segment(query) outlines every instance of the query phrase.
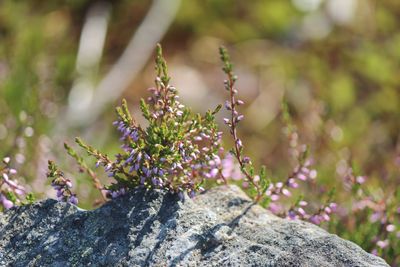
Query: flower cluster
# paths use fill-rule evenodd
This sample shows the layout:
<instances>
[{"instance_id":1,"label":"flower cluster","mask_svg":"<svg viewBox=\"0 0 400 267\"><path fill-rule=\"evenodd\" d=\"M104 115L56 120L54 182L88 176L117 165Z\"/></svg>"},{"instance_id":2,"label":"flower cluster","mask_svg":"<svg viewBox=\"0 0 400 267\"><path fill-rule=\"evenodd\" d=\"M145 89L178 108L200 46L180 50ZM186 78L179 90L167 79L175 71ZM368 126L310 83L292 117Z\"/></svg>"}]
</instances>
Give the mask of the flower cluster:
<instances>
[{"instance_id":1,"label":"flower cluster","mask_svg":"<svg viewBox=\"0 0 400 267\"><path fill-rule=\"evenodd\" d=\"M10 163L11 159L9 157L5 157L2 161L3 165L0 169L0 206L4 209L9 209L16 205L23 203L23 196L26 195L26 191L24 187L20 185L14 180L13 181L10 177L16 174L17 172L15 169L11 168ZM29 195L29 199L32 197Z\"/></svg>"},{"instance_id":2,"label":"flower cluster","mask_svg":"<svg viewBox=\"0 0 400 267\"><path fill-rule=\"evenodd\" d=\"M358 214L357 217L364 218L369 221L370 227L374 229L373 232L375 233L371 241L374 245L371 249L371 252L376 255L382 255L394 248L400 246L400 224L400 207L399 203L400 195L400 191L398 190L392 194L388 194L384 199L376 198L373 193L369 191L365 185L367 178L366 176L355 175L352 167L348 167L344 173L342 178L345 189L352 192L356 197L351 209L351 214Z\"/></svg>"},{"instance_id":3,"label":"flower cluster","mask_svg":"<svg viewBox=\"0 0 400 267\"><path fill-rule=\"evenodd\" d=\"M311 160L307 159L294 168L293 172L289 175L285 182L281 182L271 183L266 191L266 195L270 196L272 202L275 202L279 200L281 196L292 197L291 189L295 189L299 187L298 181L304 182L310 180L315 179L317 175L317 171L313 169L310 170Z\"/></svg>"},{"instance_id":4,"label":"flower cluster","mask_svg":"<svg viewBox=\"0 0 400 267\"><path fill-rule=\"evenodd\" d=\"M333 202L330 202L326 204L321 206L317 211L312 214L307 213L305 209L305 207L309 205L308 202L304 201L305 200L301 200L291 207L287 213L287 218L292 220L299 219L309 221L317 225L321 224L323 222L327 222L331 220L331 214L335 213L337 209L337 204Z\"/></svg>"},{"instance_id":5,"label":"flower cluster","mask_svg":"<svg viewBox=\"0 0 400 267\"><path fill-rule=\"evenodd\" d=\"M64 177L64 173L58 169L58 168L54 162L49 160L48 163L48 167L47 178L52 179L51 183L52 187L56 190L57 199L60 201L64 202L68 202L72 204L77 205L78 203L78 199L76 195L72 191L71 192L72 184L71 180Z\"/></svg>"},{"instance_id":6,"label":"flower cluster","mask_svg":"<svg viewBox=\"0 0 400 267\"><path fill-rule=\"evenodd\" d=\"M300 153L293 153L297 158L297 165L292 172L284 182L271 183L266 191L266 193L271 199L268 209L275 214L290 219L297 219L306 220L318 225L324 222L330 221L330 217L332 213L336 212L337 204L331 201L332 197L329 197L329 201L323 205L314 213L308 213L306 207L309 207L308 203L301 198L299 199L286 211L282 203L279 202L282 196L288 198L292 197L292 190L298 188L300 182L313 181L317 176L317 172L315 169L311 169L312 164L312 160L307 157L307 150L304 150Z\"/></svg>"},{"instance_id":7,"label":"flower cluster","mask_svg":"<svg viewBox=\"0 0 400 267\"><path fill-rule=\"evenodd\" d=\"M131 188L140 187L151 189L162 189L172 192L179 193L182 198L185 191L192 198L197 191L203 191L202 185L205 179L212 179L223 180L222 171L222 160L223 150L221 146L222 132L218 131L215 121L215 114L219 111L220 106L204 115L194 114L179 101L177 89L170 84L166 63L162 56L161 46L157 46L155 87L149 89L151 95L145 102L142 98L140 105L142 113L149 124L146 129L141 127L130 114L125 100L123 100L122 105L116 109L118 119L113 123L121 134L122 150L116 157L115 161L78 139L76 140L79 145L97 160L96 166L103 166L108 176L114 178L116 182L107 187L107 195L113 197L119 196Z\"/></svg>"}]
</instances>

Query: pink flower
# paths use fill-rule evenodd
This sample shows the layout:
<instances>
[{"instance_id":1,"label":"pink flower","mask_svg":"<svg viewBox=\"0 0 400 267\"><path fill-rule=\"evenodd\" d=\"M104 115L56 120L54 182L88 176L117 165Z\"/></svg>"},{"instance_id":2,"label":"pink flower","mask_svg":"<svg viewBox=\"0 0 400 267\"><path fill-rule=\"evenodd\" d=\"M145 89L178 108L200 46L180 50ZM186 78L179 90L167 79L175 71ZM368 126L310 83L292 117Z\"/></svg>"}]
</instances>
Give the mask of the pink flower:
<instances>
[{"instance_id":1,"label":"pink flower","mask_svg":"<svg viewBox=\"0 0 400 267\"><path fill-rule=\"evenodd\" d=\"M390 224L386 226L386 231L388 232L392 232L396 229L395 225L391 224Z\"/></svg>"},{"instance_id":2,"label":"pink flower","mask_svg":"<svg viewBox=\"0 0 400 267\"><path fill-rule=\"evenodd\" d=\"M212 178L216 177L217 173L218 175L219 170L216 168L215 168L210 171L210 175Z\"/></svg>"},{"instance_id":3,"label":"pink flower","mask_svg":"<svg viewBox=\"0 0 400 267\"><path fill-rule=\"evenodd\" d=\"M317 176L317 171L315 170L311 170L309 174L309 176L311 179L315 179Z\"/></svg>"},{"instance_id":4,"label":"pink flower","mask_svg":"<svg viewBox=\"0 0 400 267\"><path fill-rule=\"evenodd\" d=\"M273 194L272 196L271 194L271 199L272 201L276 201L279 200L279 195Z\"/></svg>"},{"instance_id":5,"label":"pink flower","mask_svg":"<svg viewBox=\"0 0 400 267\"><path fill-rule=\"evenodd\" d=\"M331 207L332 212L336 212L337 208L337 204L333 202L329 204L330 209Z\"/></svg>"},{"instance_id":6,"label":"pink flower","mask_svg":"<svg viewBox=\"0 0 400 267\"><path fill-rule=\"evenodd\" d=\"M297 175L297 178L303 181L307 180L307 178L304 174L300 173Z\"/></svg>"},{"instance_id":7,"label":"pink flower","mask_svg":"<svg viewBox=\"0 0 400 267\"><path fill-rule=\"evenodd\" d=\"M359 184L361 184L365 183L366 180L364 176L357 176L356 178L356 182Z\"/></svg>"},{"instance_id":8,"label":"pink flower","mask_svg":"<svg viewBox=\"0 0 400 267\"><path fill-rule=\"evenodd\" d=\"M290 197L292 195L290 191L285 188L283 189L282 190L282 194L288 197Z\"/></svg>"},{"instance_id":9,"label":"pink flower","mask_svg":"<svg viewBox=\"0 0 400 267\"><path fill-rule=\"evenodd\" d=\"M321 220L319 216L315 215L313 215L310 219L311 222L318 225L319 224L321 223Z\"/></svg>"},{"instance_id":10,"label":"pink flower","mask_svg":"<svg viewBox=\"0 0 400 267\"><path fill-rule=\"evenodd\" d=\"M329 215L324 213L322 216L322 218L326 221L330 221L330 216Z\"/></svg>"},{"instance_id":11,"label":"pink flower","mask_svg":"<svg viewBox=\"0 0 400 267\"><path fill-rule=\"evenodd\" d=\"M308 205L309 204L305 201L300 201L299 204L300 206L304 206L303 207Z\"/></svg>"},{"instance_id":12,"label":"pink flower","mask_svg":"<svg viewBox=\"0 0 400 267\"><path fill-rule=\"evenodd\" d=\"M279 204L275 203L270 203L269 208L269 209L272 213L276 214L281 213L279 212L283 209L282 208Z\"/></svg>"},{"instance_id":13,"label":"pink flower","mask_svg":"<svg viewBox=\"0 0 400 267\"><path fill-rule=\"evenodd\" d=\"M380 240L376 242L376 245L381 248L383 249L384 248L388 246L389 244L389 240L385 239L387 240Z\"/></svg>"},{"instance_id":14,"label":"pink flower","mask_svg":"<svg viewBox=\"0 0 400 267\"><path fill-rule=\"evenodd\" d=\"M299 184L298 186L298 182L297 184L294 178L290 178L288 181L288 186L292 188L298 188Z\"/></svg>"},{"instance_id":15,"label":"pink flower","mask_svg":"<svg viewBox=\"0 0 400 267\"><path fill-rule=\"evenodd\" d=\"M324 209L327 214L330 214L332 211L330 207L325 207L325 209Z\"/></svg>"},{"instance_id":16,"label":"pink flower","mask_svg":"<svg viewBox=\"0 0 400 267\"><path fill-rule=\"evenodd\" d=\"M307 215L306 214L305 210L303 208L299 207L298 209L298 213L303 216Z\"/></svg>"},{"instance_id":17,"label":"pink flower","mask_svg":"<svg viewBox=\"0 0 400 267\"><path fill-rule=\"evenodd\" d=\"M6 198L4 195L0 194L0 202L3 206L5 209L9 209L13 207L14 206L13 202Z\"/></svg>"}]
</instances>

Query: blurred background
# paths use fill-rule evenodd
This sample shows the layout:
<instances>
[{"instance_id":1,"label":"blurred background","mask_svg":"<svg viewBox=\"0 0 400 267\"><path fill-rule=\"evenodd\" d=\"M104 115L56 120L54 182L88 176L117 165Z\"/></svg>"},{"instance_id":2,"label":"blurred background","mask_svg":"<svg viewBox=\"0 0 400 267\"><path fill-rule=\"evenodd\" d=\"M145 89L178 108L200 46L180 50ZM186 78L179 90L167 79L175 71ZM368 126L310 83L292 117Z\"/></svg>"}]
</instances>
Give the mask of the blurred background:
<instances>
[{"instance_id":1,"label":"blurred background","mask_svg":"<svg viewBox=\"0 0 400 267\"><path fill-rule=\"evenodd\" d=\"M306 185L301 192L311 201L316 200L332 188L336 187L336 201L350 208L341 214L341 221L329 224L330 230L355 241L368 250L373 250L374 234L366 238L371 228L361 229L360 224L368 221L368 214L353 219L354 192L350 192L342 180L351 165L357 174L368 176L364 185L376 202L399 204L395 197L400 180L400 0L264 0L242 1L215 0L95 1L80 0L24 1L2 0L0 7L0 157L11 156L13 165L19 170L20 179L38 198L55 197L45 176L48 159L56 160L69 177L73 177L82 208L91 208L94 199L99 197L88 178L77 172L78 167L63 150L63 142L73 143L74 136L80 136L90 144L112 155L119 149L118 136L111 124L115 117L113 109L123 96L128 100L132 113L141 121L138 105L140 98L146 97L148 88L154 84L154 49L157 42L161 42L168 63L173 84L178 88L184 103L200 113L223 102L226 98L218 52L219 45L227 46L235 66L240 96L246 103L242 111L245 117L240 129L245 145L245 151L257 165L266 164L271 177L277 180L284 179L293 167L288 151L289 143L283 132L284 125L280 117L281 100L286 99L294 122L297 126L301 142L309 145L318 171L317 185ZM395 254L391 254L391 262L397 263ZM226 134L226 144L231 142Z\"/></svg>"}]
</instances>

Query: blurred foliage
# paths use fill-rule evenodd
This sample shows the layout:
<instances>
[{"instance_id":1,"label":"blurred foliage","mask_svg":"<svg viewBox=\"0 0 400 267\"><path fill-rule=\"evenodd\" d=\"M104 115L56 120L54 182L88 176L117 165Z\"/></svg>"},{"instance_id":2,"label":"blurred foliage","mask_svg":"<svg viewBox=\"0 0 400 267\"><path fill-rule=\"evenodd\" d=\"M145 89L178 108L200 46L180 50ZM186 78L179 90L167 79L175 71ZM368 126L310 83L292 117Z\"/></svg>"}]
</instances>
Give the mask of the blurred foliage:
<instances>
[{"instance_id":1,"label":"blurred foliage","mask_svg":"<svg viewBox=\"0 0 400 267\"><path fill-rule=\"evenodd\" d=\"M349 208L357 200L343 187L343 170L351 165L357 173L368 176L365 186L376 200L398 202L400 197L392 198L399 186L400 170L400 2L396 0L347 0L295 0L291 1L273 0L236 1L220 0L194 0L182 2L176 18L162 42L171 66L172 84L176 84L187 104L202 111L224 101L223 77L218 60L218 46L224 44L228 46L239 77L238 86L246 105L243 111L246 117L240 130L248 152L257 165L266 164L271 175L278 180L286 176L292 166L288 156L288 143L282 131L283 125L279 118L279 109L282 98L286 98L303 143L309 144L318 170L318 187L314 184L303 186L302 191L308 201L321 203L321 197L332 187L337 187L336 202ZM10 155L21 177L39 197L52 194L45 178L47 160L55 158L71 171L78 168L61 153L63 141L70 141L74 135L80 135L93 144L114 154L116 143L116 132L110 128L114 118L111 111L86 128L69 128L61 133L55 131L67 104L67 96L76 76L75 64L82 27L88 8L95 2L86 0L30 1L3 0L0 6L0 157ZM148 1L111 0L112 12L99 76L105 74L122 53L126 44L141 22L150 6ZM344 219L329 224L329 230L356 242L370 252L377 225L368 223L369 214L363 214L355 218L355 213L339 215ZM134 80L124 95L128 99L134 110L138 110L138 101L145 93L144 89L152 84L153 66L151 61ZM78 193L83 207L90 208L93 199L99 196L90 185L90 181L83 174L76 177L79 181ZM382 254L391 265L400 264L399 241L396 250ZM395 218L399 231L400 225L398 214Z\"/></svg>"}]
</instances>

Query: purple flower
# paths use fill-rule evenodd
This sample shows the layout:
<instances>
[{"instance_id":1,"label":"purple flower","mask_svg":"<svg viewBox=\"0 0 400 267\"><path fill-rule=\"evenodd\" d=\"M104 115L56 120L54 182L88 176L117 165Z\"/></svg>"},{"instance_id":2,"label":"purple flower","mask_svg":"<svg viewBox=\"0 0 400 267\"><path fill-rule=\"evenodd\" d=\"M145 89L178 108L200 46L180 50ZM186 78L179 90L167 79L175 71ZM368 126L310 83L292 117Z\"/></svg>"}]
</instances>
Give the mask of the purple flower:
<instances>
[{"instance_id":1,"label":"purple flower","mask_svg":"<svg viewBox=\"0 0 400 267\"><path fill-rule=\"evenodd\" d=\"M225 107L227 110L231 110L232 108L230 101L226 101L225 103Z\"/></svg>"},{"instance_id":2,"label":"purple flower","mask_svg":"<svg viewBox=\"0 0 400 267\"><path fill-rule=\"evenodd\" d=\"M69 203L76 205L78 204L78 197L77 199L76 195L72 195L69 199L69 201L68 199Z\"/></svg>"},{"instance_id":3,"label":"purple flower","mask_svg":"<svg viewBox=\"0 0 400 267\"><path fill-rule=\"evenodd\" d=\"M288 213L288 218L292 220L298 219L297 218L297 214L292 210L291 209Z\"/></svg>"},{"instance_id":4,"label":"purple flower","mask_svg":"<svg viewBox=\"0 0 400 267\"><path fill-rule=\"evenodd\" d=\"M243 159L243 163L247 163L245 164L250 163L250 158L247 156L246 155Z\"/></svg>"},{"instance_id":5,"label":"purple flower","mask_svg":"<svg viewBox=\"0 0 400 267\"><path fill-rule=\"evenodd\" d=\"M111 171L112 166L111 162L110 164L109 162L105 167L105 171L108 172L110 169Z\"/></svg>"},{"instance_id":6,"label":"purple flower","mask_svg":"<svg viewBox=\"0 0 400 267\"><path fill-rule=\"evenodd\" d=\"M125 164L127 164L131 163L134 159L134 155L131 155L127 160L126 158Z\"/></svg>"},{"instance_id":7,"label":"purple flower","mask_svg":"<svg viewBox=\"0 0 400 267\"><path fill-rule=\"evenodd\" d=\"M312 217L311 215L310 221L315 224L318 225L321 223L321 218L317 215L313 215Z\"/></svg>"},{"instance_id":8,"label":"purple flower","mask_svg":"<svg viewBox=\"0 0 400 267\"><path fill-rule=\"evenodd\" d=\"M63 191L60 189L56 191L56 193L57 199L61 200L63 196Z\"/></svg>"},{"instance_id":9,"label":"purple flower","mask_svg":"<svg viewBox=\"0 0 400 267\"><path fill-rule=\"evenodd\" d=\"M158 187L160 184L160 183L159 179L155 178L153 178L151 179L154 186Z\"/></svg>"}]
</instances>

